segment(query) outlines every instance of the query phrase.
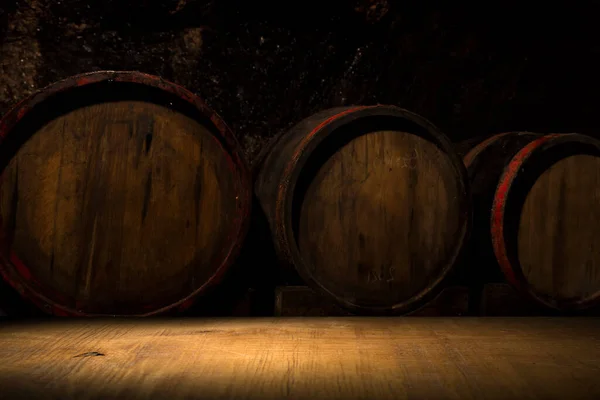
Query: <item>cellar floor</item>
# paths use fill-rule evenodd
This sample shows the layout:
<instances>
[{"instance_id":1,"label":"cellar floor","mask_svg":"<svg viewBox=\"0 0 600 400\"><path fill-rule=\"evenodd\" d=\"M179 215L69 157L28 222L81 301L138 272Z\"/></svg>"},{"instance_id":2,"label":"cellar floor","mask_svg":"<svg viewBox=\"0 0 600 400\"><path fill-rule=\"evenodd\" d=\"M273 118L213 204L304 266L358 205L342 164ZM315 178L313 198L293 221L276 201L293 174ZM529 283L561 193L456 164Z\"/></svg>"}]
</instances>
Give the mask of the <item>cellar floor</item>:
<instances>
[{"instance_id":1,"label":"cellar floor","mask_svg":"<svg viewBox=\"0 0 600 400\"><path fill-rule=\"evenodd\" d=\"M150 319L121 320L115 319L56 320L17 322L0 319L0 398L47 399L192 399L403 399L600 399L600 318L399 318Z\"/></svg>"}]
</instances>

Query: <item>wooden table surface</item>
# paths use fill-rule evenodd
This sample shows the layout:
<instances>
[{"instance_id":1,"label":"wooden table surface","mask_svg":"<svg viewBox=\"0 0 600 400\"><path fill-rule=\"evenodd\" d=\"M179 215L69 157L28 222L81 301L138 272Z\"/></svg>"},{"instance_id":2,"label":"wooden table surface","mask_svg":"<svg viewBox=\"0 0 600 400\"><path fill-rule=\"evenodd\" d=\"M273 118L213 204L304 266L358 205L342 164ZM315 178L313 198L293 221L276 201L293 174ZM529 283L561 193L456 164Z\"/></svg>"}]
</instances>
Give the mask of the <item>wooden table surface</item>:
<instances>
[{"instance_id":1,"label":"wooden table surface","mask_svg":"<svg viewBox=\"0 0 600 400\"><path fill-rule=\"evenodd\" d=\"M600 399L600 318L365 318L330 318L208 319L99 319L14 322L0 319L0 398L77 399L193 399L404 399Z\"/></svg>"}]
</instances>

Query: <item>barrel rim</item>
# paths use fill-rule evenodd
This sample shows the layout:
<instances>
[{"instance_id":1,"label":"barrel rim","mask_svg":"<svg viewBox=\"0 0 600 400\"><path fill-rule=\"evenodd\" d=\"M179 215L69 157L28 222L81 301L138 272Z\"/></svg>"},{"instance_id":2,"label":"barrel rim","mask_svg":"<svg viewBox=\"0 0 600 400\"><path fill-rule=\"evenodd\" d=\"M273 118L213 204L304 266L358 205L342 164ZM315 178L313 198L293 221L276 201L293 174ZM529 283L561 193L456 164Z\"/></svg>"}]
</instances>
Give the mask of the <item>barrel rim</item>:
<instances>
[{"instance_id":1,"label":"barrel rim","mask_svg":"<svg viewBox=\"0 0 600 400\"><path fill-rule=\"evenodd\" d=\"M585 135L574 133L556 133L545 135L532 141L522 148L518 153L513 156L504 170L494 193L494 199L491 211L491 232L492 244L497 261L503 274L509 283L521 293L534 302L547 308L563 311L575 311L587 308L600 303L600 291L593 295L580 300L576 299L570 300L565 299L553 300L535 290L525 277L518 258L509 253L509 244L516 240L514 235L504 229L507 218L506 209L511 200L512 189L521 169L525 167L532 157L552 148L567 143L577 143L586 144L600 152L600 141Z\"/></svg>"},{"instance_id":2,"label":"barrel rim","mask_svg":"<svg viewBox=\"0 0 600 400\"><path fill-rule=\"evenodd\" d=\"M509 135L518 134L529 133L531 132L513 131L509 131L511 132L506 132L495 134L479 143L467 152L467 153L463 158L463 163L467 169L471 167L473 163L481 153L483 151L490 146L502 138Z\"/></svg>"},{"instance_id":3,"label":"barrel rim","mask_svg":"<svg viewBox=\"0 0 600 400\"><path fill-rule=\"evenodd\" d=\"M296 148L292 159L287 163L278 188L275 216L277 240L282 243L302 279L310 285L334 300L343 307L356 313L387 314L398 314L416 309L437 294L442 288L443 284L453 270L468 237L471 224L470 192L467 172L459 156L455 153L450 140L429 121L414 113L396 106L388 105L374 105L372 106L358 106L350 107L322 121L307 134ZM458 180L459 194L462 198L460 202L460 234L456 234L457 247L434 281L414 296L402 302L387 306L366 306L357 304L329 290L316 280L301 256L292 227L292 204L297 180L310 155L329 134L344 125L357 119L370 116L392 116L406 119L426 129L431 139L447 154Z\"/></svg>"},{"instance_id":4,"label":"barrel rim","mask_svg":"<svg viewBox=\"0 0 600 400\"><path fill-rule=\"evenodd\" d=\"M210 130L213 135L220 135L222 149L227 156L234 181L236 197L236 214L233 220L227 244L217 262L218 266L210 277L201 285L186 296L171 304L155 307L145 306L150 311L126 315L89 313L61 304L27 285L32 275L12 249L8 255L0 251L0 275L25 298L47 313L60 316L124 316L129 317L159 315L172 310L183 311L191 306L198 296L220 283L238 255L248 230L252 196L250 174L239 144L232 131L218 114L207 105L202 98L183 87L160 77L137 71L125 71L103 70L74 75L58 81L38 90L15 105L0 119L0 145L18 123L38 105L58 94L75 88L103 82L133 83L158 89L176 96L194 107L213 124L215 130ZM0 224L0 242L6 243L6 236ZM0 171L0 177L5 172Z\"/></svg>"}]
</instances>

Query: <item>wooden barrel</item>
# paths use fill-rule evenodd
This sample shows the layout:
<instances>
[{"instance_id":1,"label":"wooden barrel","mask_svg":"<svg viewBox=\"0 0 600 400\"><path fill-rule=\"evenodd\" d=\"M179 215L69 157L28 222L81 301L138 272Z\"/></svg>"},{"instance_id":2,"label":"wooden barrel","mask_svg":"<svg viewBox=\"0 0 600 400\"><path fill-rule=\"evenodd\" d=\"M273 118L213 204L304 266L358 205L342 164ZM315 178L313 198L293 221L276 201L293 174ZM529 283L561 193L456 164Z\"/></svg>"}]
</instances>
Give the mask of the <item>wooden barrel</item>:
<instances>
[{"instance_id":1,"label":"wooden barrel","mask_svg":"<svg viewBox=\"0 0 600 400\"><path fill-rule=\"evenodd\" d=\"M506 280L522 293L546 308L564 311L588 308L596 304L600 296L600 251L596 245L600 239L600 141L578 134L561 134L541 135L525 132L510 132L491 137L473 148L464 158L472 189L474 215L472 247L476 261L483 270L496 263ZM494 278L493 273L483 278Z\"/></svg>"},{"instance_id":2,"label":"wooden barrel","mask_svg":"<svg viewBox=\"0 0 600 400\"><path fill-rule=\"evenodd\" d=\"M251 181L234 136L219 117L194 94L160 78L140 73L106 71L76 76L51 85L18 104L0 121L0 167L3 172L0 194L2 244L0 270L6 281L47 312L57 315L150 315L187 308L194 298L219 282L237 254L246 232L251 198Z\"/></svg>"},{"instance_id":3,"label":"wooden barrel","mask_svg":"<svg viewBox=\"0 0 600 400\"><path fill-rule=\"evenodd\" d=\"M305 119L280 138L264 161L255 184L255 192L268 220L280 258L294 266L304 281L352 312L375 314L405 313L413 310L437 293L451 270L468 233L470 213L466 172L459 157L454 153L450 143L433 125L421 117L397 107L379 105L329 109Z\"/></svg>"}]
</instances>

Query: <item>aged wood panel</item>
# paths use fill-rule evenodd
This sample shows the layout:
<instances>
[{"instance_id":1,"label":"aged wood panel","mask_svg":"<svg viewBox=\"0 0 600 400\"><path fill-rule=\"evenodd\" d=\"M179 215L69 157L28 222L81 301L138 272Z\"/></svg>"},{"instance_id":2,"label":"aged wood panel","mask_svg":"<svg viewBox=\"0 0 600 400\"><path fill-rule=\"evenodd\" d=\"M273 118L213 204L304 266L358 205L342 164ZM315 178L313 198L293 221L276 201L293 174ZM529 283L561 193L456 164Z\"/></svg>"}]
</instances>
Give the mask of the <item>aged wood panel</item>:
<instances>
[{"instance_id":1,"label":"aged wood panel","mask_svg":"<svg viewBox=\"0 0 600 400\"><path fill-rule=\"evenodd\" d=\"M207 119L179 109L181 100L128 82L115 83L101 82L63 95L60 101L73 103L68 109L33 109L26 118L40 120L34 132L26 132L18 123L14 128L15 134L28 135L6 166L0 193L2 219L10 250L26 266L31 277L23 276L25 285L35 281L42 288L44 297L64 308L83 314L144 314L154 312L184 300L211 280L236 244L241 206L247 203L243 167L234 163L230 154ZM142 93L132 96L126 93L137 90ZM51 97L47 102L59 101Z\"/></svg>"},{"instance_id":2,"label":"aged wood panel","mask_svg":"<svg viewBox=\"0 0 600 400\"><path fill-rule=\"evenodd\" d=\"M478 305L480 315L485 316L549 316L555 316L555 310L536 302L530 302L524 301L523 295L510 284L502 282L503 283L488 283L484 285L481 295L481 301ZM596 317L600 316L600 307L594 307L579 311L580 317Z\"/></svg>"},{"instance_id":3,"label":"aged wood panel","mask_svg":"<svg viewBox=\"0 0 600 400\"><path fill-rule=\"evenodd\" d=\"M467 234L468 220L468 198L462 166L445 139L431 124L415 115L394 107L376 106L327 111L304 120L277 143L264 163L257 182L257 194L271 223L281 254L290 261L309 284L333 297L343 306L355 312L408 312L439 289L440 283L448 274Z\"/></svg>"},{"instance_id":4,"label":"aged wood panel","mask_svg":"<svg viewBox=\"0 0 600 400\"><path fill-rule=\"evenodd\" d=\"M416 294L438 276L440 269L455 250L455 232L460 231L460 204L452 201L457 195L457 185L445 174L452 169L449 161L438 147L424 139L404 132L379 131L366 133L343 147L321 167L312 181L303 200L298 237L299 247L313 269L314 278L334 291L352 293L353 301L378 306L382 297L387 301L397 303Z\"/></svg>"},{"instance_id":5,"label":"aged wood panel","mask_svg":"<svg viewBox=\"0 0 600 400\"><path fill-rule=\"evenodd\" d=\"M562 311L581 310L595 306L600 295L600 254L593 245L600 239L600 227L597 205L600 194L600 143L586 136L575 134L538 135L526 133L511 133L496 136L476 147L465 158L473 188L475 217L474 227L472 267L499 265L504 277L521 292L543 306ZM494 276L488 273L487 278Z\"/></svg>"},{"instance_id":6,"label":"aged wood panel","mask_svg":"<svg viewBox=\"0 0 600 400\"><path fill-rule=\"evenodd\" d=\"M600 249L597 245L600 241L600 157L587 155L578 155L568 157L554 164L539 177L529 192L522 209L518 234L519 260L526 279L533 288L544 295L567 299L579 299L583 301L597 295L600 290Z\"/></svg>"},{"instance_id":7,"label":"aged wood panel","mask_svg":"<svg viewBox=\"0 0 600 400\"><path fill-rule=\"evenodd\" d=\"M600 368L600 320L575 318L317 318L217 319L150 319L131 321L118 319L62 320L46 323L0 324L0 383L2 398L87 399L314 399L541 399L600 399L598 372Z\"/></svg>"},{"instance_id":8,"label":"aged wood panel","mask_svg":"<svg viewBox=\"0 0 600 400\"><path fill-rule=\"evenodd\" d=\"M492 317L503 316L551 316L551 310L536 303L527 301L513 286L504 282L493 282L482 285L481 302L477 304L479 315L484 316Z\"/></svg>"}]
</instances>

